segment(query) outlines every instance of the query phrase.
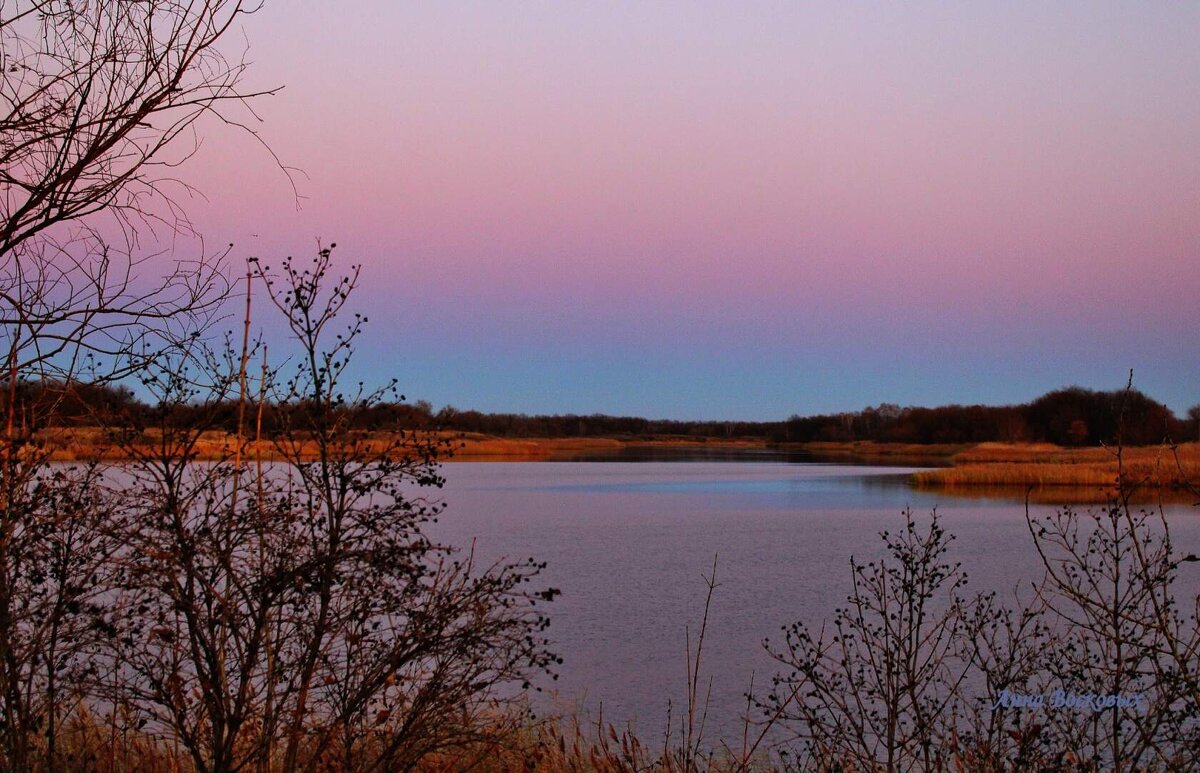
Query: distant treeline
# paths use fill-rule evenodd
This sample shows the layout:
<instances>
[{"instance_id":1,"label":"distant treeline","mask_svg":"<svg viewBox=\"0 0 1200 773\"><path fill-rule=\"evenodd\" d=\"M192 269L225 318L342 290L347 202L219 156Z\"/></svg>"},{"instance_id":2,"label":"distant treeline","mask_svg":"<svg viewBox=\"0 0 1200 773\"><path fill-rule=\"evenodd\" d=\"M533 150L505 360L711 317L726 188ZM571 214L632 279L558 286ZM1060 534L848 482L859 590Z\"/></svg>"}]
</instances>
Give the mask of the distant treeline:
<instances>
[{"instance_id":1,"label":"distant treeline","mask_svg":"<svg viewBox=\"0 0 1200 773\"><path fill-rule=\"evenodd\" d=\"M656 436L761 438L774 442L867 441L923 444L1038 441L1067 446L1093 445L1116 441L1120 427L1124 443L1135 445L1155 444L1166 440L1195 440L1200 429L1200 405L1189 410L1187 418L1177 418L1169 408L1136 390L1097 391L1074 386L1052 391L1026 404L1002 406L952 405L930 408L884 404L854 412L809 416L794 415L781 422L651 420L646 418L602 415L538 415L485 413L446 407L436 411L426 401L387 403L360 410L346 407L344 415L362 430L438 429L510 437L652 437ZM57 399L60 421L74 426L116 422L136 426L152 426L156 420L156 407L143 403L125 386L75 384L69 389L26 384L21 387ZM238 410L235 400L216 406L196 407L210 424L231 431L236 429ZM304 405L265 406L262 431L273 433L279 410L304 411Z\"/></svg>"},{"instance_id":2,"label":"distant treeline","mask_svg":"<svg viewBox=\"0 0 1200 773\"><path fill-rule=\"evenodd\" d=\"M1120 440L1129 445L1159 444L1167 439L1178 441L1197 439L1197 408L1192 408L1187 419L1178 419L1170 409L1137 390L1098 391L1077 387L1054 390L1026 404L1005 406L961 405L924 408L884 404L858 412L806 417L792 416L783 425L782 440L791 442L863 440L910 443L971 443L991 441L1021 442L1026 441L1048 442L1066 446L1097 445Z\"/></svg>"}]
</instances>

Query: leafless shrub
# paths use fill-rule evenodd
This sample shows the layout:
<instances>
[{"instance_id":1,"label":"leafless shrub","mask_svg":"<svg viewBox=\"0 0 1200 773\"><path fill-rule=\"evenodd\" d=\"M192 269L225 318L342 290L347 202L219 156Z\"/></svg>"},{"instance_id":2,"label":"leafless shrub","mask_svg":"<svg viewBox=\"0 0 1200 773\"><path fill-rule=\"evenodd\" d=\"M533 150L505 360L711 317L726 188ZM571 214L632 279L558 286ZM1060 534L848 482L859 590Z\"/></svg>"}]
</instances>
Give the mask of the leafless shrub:
<instances>
[{"instance_id":1,"label":"leafless shrub","mask_svg":"<svg viewBox=\"0 0 1200 773\"><path fill-rule=\"evenodd\" d=\"M427 491L442 486L436 462L444 444L431 433L400 434L368 443L351 418L382 400L396 398L393 387L342 393L341 381L365 319L357 316L341 334L333 328L354 287L357 269L330 283L331 251L323 249L309 268L286 261L277 277L262 267L257 273L300 344L289 373L265 369L257 392L272 402L278 433L270 439L277 462L265 465L253 459L243 433L222 462L195 464L196 447L216 411L247 392L246 365L253 347L211 353L199 341L185 353L144 370L143 381L158 397L158 448L129 447L128 531L112 665L121 676L121 694L106 697L127 704L149 732L183 746L197 771L222 771L254 767L288 771L324 769L385 770L409 767L437 751L485 742L523 686L556 662L542 633L549 621L539 608L558 591L530 587L542 567L532 560L481 565L474 557L431 542L422 530L443 508Z\"/></svg>"},{"instance_id":2,"label":"leafless shrub","mask_svg":"<svg viewBox=\"0 0 1200 773\"><path fill-rule=\"evenodd\" d=\"M232 109L261 94L241 87L246 63L220 49L241 16L256 8L236 0L119 2L100 0L5 0L0 3L0 354L0 429L0 695L4 724L0 731L0 763L21 770L37 761L53 769L65 763L58 744L62 722L77 723L79 701L110 675L97 672L96 645L114 633L103 616L113 592L128 492L114 492L102 470L50 468L40 431L57 423L58 409L81 377L100 382L139 372L165 352L177 351L212 323L228 290L220 254L206 253L200 244L186 258L175 255L175 238L195 237L178 197L192 193L175 172L197 150L202 117L237 122Z\"/></svg>"},{"instance_id":3,"label":"leafless shrub","mask_svg":"<svg viewBox=\"0 0 1200 773\"><path fill-rule=\"evenodd\" d=\"M1189 770L1200 764L1199 639L1195 599L1180 607L1177 582L1182 565L1195 559L1175 553L1162 511L1133 511L1123 487L1121 500L1083 514L1067 507L1046 518L1027 513L1030 535L1046 574L1024 601L1008 606L990 594L961 598L958 567L943 558L950 540L933 517L927 531L920 531L909 514L900 536L884 535L889 557L880 563L851 563L855 581L846 606L836 611L831 627L813 633L802 622L786 629L785 646L771 652L785 668L761 706L790 726L803 745L791 760L799 769L960 770Z\"/></svg>"},{"instance_id":4,"label":"leafless shrub","mask_svg":"<svg viewBox=\"0 0 1200 773\"><path fill-rule=\"evenodd\" d=\"M27 486L6 492L3 590L8 601L3 608L0 631L5 640L5 658L0 665L0 681L3 685L3 720L0 735L6 759L19 766L56 758L62 722L84 702L98 676L96 655L108 632L99 622L113 575L110 561L118 549L115 506L94 467L46 469Z\"/></svg>"},{"instance_id":5,"label":"leafless shrub","mask_svg":"<svg viewBox=\"0 0 1200 773\"><path fill-rule=\"evenodd\" d=\"M767 649L786 670L777 676L763 703L764 709L791 727L802 744L802 763L824 768L831 761L858 769L929 770L945 765L947 750L936 741L946 736L960 710L960 687L967 675L972 655L964 646L973 617L970 603L959 595L966 577L944 557L952 539L933 516L927 530L921 530L908 510L900 533L882 532L891 560L860 562L850 559L853 585L845 606L836 609L831 627L813 631L802 622L786 628L783 647Z\"/></svg>"},{"instance_id":6,"label":"leafless shrub","mask_svg":"<svg viewBox=\"0 0 1200 773\"><path fill-rule=\"evenodd\" d=\"M1030 529L1047 574L1040 595L1057 625L1049 644L1048 670L1064 691L1080 694L1139 696L1137 706L1108 705L1104 710L1047 712L1048 726L1078 758L1118 769L1139 769L1153 766L1181 769L1200 764L1200 710L1197 671L1200 666L1200 637L1194 605L1181 611L1176 584L1182 560L1172 547L1168 525L1161 511L1134 511L1126 501L1115 501L1106 508L1082 514L1066 508L1047 518L1029 518Z\"/></svg>"}]
</instances>

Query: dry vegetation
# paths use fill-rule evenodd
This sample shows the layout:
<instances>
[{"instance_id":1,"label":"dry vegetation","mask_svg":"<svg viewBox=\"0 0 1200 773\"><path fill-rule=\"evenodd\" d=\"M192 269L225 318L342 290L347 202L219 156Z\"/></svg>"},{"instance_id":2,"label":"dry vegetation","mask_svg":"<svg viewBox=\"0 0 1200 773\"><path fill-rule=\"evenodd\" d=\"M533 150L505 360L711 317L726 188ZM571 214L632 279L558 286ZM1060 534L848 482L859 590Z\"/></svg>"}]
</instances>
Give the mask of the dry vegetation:
<instances>
[{"instance_id":1,"label":"dry vegetation","mask_svg":"<svg viewBox=\"0 0 1200 773\"><path fill-rule=\"evenodd\" d=\"M510 438L474 433L443 431L419 433L439 438L452 453L444 461L558 461L619 453L623 451L684 450L760 450L766 448L765 442L757 439L694 438L690 437L616 438L602 437ZM52 461L121 461L129 458L130 452L151 453L161 444L162 432L150 426L133 437L115 437L112 430L99 427L67 427L50 429L38 433L37 440ZM223 430L206 430L197 441L194 459L198 461L213 461L228 458L240 444L236 435ZM391 446L407 433L388 431L362 431L355 438L364 455L374 455ZM244 455L276 462L282 458L275 439L241 442ZM310 460L318 457L318 444L297 439L289 456L295 455Z\"/></svg>"},{"instance_id":2,"label":"dry vegetation","mask_svg":"<svg viewBox=\"0 0 1200 773\"><path fill-rule=\"evenodd\" d=\"M1200 444L1193 443L1177 446L1157 446L1124 448L1120 464L1114 451L1108 448L1063 448L1049 444L1016 444L984 443L953 456L953 467L915 473L913 479L918 486L955 488L1008 486L1049 488L1072 487L1095 490L1106 487L1111 489L1117 481L1119 464L1123 482L1133 488L1178 490L1200 477Z\"/></svg>"},{"instance_id":3,"label":"dry vegetation","mask_svg":"<svg viewBox=\"0 0 1200 773\"><path fill-rule=\"evenodd\" d=\"M479 735L488 739L430 753L408 769L422 773L439 773L443 771L477 771L481 773L628 773L655 770L665 773L693 773L699 769L722 773L780 770L765 752L746 756L729 749L705 757L702 767L685 759L682 749L648 745L630 730L620 730L608 723L587 724L576 716L535 720L524 714L489 719L489 727ZM131 727L119 718L82 711L64 725L63 759L71 770L108 771L140 771L144 773L177 773L192 770L192 761L171 741ZM316 759L301 754L300 765L331 773L347 773L361 769L332 757ZM258 770L282 769L282 761L276 758L269 767L265 762ZM381 734L396 732L385 724L380 730Z\"/></svg>"},{"instance_id":4,"label":"dry vegetation","mask_svg":"<svg viewBox=\"0 0 1200 773\"><path fill-rule=\"evenodd\" d=\"M935 444L861 441L818 441L799 443L785 443L774 446L782 450L824 461L830 460L870 464L913 466L941 466L950 464L955 455L975 447L971 444Z\"/></svg>"},{"instance_id":5,"label":"dry vegetation","mask_svg":"<svg viewBox=\"0 0 1200 773\"><path fill-rule=\"evenodd\" d=\"M1046 443L917 444L858 441L792 444L771 447L819 459L874 464L938 467L912 475L913 484L922 488L951 488L966 496L1010 496L1033 487L1033 501L1065 503L1102 502L1117 480L1117 464L1113 451L1106 447L1066 448ZM627 451L696 450L754 451L769 448L763 440L746 439L661 437L647 438L588 437L580 438L509 438L473 433L443 431L432 434L453 454L446 461L560 461L615 454ZM1171 499L1187 480L1200 478L1200 443L1125 448L1122 479L1138 491L1134 498L1151 502L1147 489ZM150 426L134 437L115 437L112 430L95 427L74 427L43 430L37 440L52 461L120 461L135 453L153 453L161 444L162 432ZM317 442L295 437L288 454L281 454L275 440L242 441L244 455L276 462L288 456L314 460L320 451ZM239 444L235 434L215 429L202 432L192 451L194 461L212 461L230 458ZM353 438L360 453L373 457L403 439L405 433L362 431Z\"/></svg>"},{"instance_id":6,"label":"dry vegetation","mask_svg":"<svg viewBox=\"0 0 1200 773\"><path fill-rule=\"evenodd\" d=\"M51 461L124 461L159 452L165 435L161 429L149 427L132 434L122 435L120 431L98 427L77 427L46 430L38 434L37 441ZM235 434L217 428L200 432L193 448L189 449L189 459L193 461L222 461L233 457L238 450L246 457L269 461L279 461L295 458L314 460L320 457L320 444L316 439L302 437L288 438L285 445L281 439L239 440ZM353 436L354 450L365 458L376 456L399 444L403 445L408 433L360 432ZM455 437L451 432L431 436L448 443Z\"/></svg>"}]
</instances>

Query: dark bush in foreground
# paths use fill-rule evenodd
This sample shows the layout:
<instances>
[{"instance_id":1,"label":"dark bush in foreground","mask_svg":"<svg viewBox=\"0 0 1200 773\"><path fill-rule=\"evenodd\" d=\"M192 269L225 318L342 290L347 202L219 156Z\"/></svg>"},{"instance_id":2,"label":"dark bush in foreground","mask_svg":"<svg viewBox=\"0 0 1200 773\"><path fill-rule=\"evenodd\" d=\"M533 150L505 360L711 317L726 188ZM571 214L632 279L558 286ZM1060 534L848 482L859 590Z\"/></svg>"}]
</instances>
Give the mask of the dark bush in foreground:
<instances>
[{"instance_id":1,"label":"dark bush in foreground","mask_svg":"<svg viewBox=\"0 0 1200 773\"><path fill-rule=\"evenodd\" d=\"M966 575L945 557L951 540L935 516L923 527L908 512L899 534L883 533L889 556L881 562L851 563L853 590L832 621L816 630L800 622L787 629L783 644L768 647L784 669L760 704L768 718L792 736L793 746L784 757L801 770L972 771L1045 770L1195 770L1200 764L1200 635L1196 599L1181 607L1174 588L1181 567L1192 559L1175 553L1162 513L1133 510L1126 492L1107 507L1085 513L1063 508L1050 517L1026 516L1033 544L1046 572L1025 601L1008 608L993 594L965 594Z\"/></svg>"},{"instance_id":2,"label":"dark bush in foreground","mask_svg":"<svg viewBox=\"0 0 1200 773\"><path fill-rule=\"evenodd\" d=\"M357 317L339 333L333 327L357 280L357 268L335 282L329 249L305 268L286 260L277 276L262 268L256 275L299 344L288 370L247 371L254 347L211 351L199 338L139 369L143 384L156 398L155 408L136 425L114 428L113 443L153 433L155 444L127 444L128 461L108 469L51 467L35 447L10 442L3 457L3 534L0 633L3 720L0 724L0 758L8 769L116 769L181 764L196 771L401 770L444 750L491 744L510 729L521 688L555 664L543 632L549 621L540 609L557 591L530 587L542 567L531 560L482 565L472 556L432 542L422 532L443 507L432 494L443 484L436 465L444 443L425 433L396 434L384 443L366 443L347 418L395 396L392 389L344 392L340 382L365 319ZM238 408L238 440L228 457L215 463L193 462L212 420L231 400ZM281 429L272 441L274 463L251 457L251 429L268 395L276 405ZM7 412L29 414L21 395L46 396L46 390L12 390Z\"/></svg>"}]
</instances>

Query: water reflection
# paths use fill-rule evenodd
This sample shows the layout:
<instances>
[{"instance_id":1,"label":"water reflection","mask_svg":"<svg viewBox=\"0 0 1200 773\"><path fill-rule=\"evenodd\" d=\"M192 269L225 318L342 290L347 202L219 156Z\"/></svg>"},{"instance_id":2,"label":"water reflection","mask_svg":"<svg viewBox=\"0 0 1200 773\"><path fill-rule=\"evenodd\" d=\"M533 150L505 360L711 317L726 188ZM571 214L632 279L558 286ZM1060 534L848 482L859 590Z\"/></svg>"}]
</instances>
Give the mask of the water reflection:
<instances>
[{"instance_id":1,"label":"water reflection","mask_svg":"<svg viewBox=\"0 0 1200 773\"><path fill-rule=\"evenodd\" d=\"M700 445L681 445L677 446L655 445L630 445L618 449L606 450L592 450L562 455L552 461L571 462L785 462L802 460L780 451L766 448L750 448L708 447Z\"/></svg>"},{"instance_id":2,"label":"water reflection","mask_svg":"<svg viewBox=\"0 0 1200 773\"><path fill-rule=\"evenodd\" d=\"M917 487L912 488L964 500L991 501L1001 503L1023 503L1027 499L1031 504L1061 506L1103 505L1113 501L1116 494L1115 486L1027 486L1005 485L973 485ZM1130 504L1139 507L1155 507L1161 505L1198 505L1196 494L1183 489L1145 487L1133 491L1129 498Z\"/></svg>"},{"instance_id":3,"label":"water reflection","mask_svg":"<svg viewBox=\"0 0 1200 773\"><path fill-rule=\"evenodd\" d=\"M632 444L621 448L607 449L591 449L583 451L557 451L548 461L563 462L735 462L752 463L771 462L795 464L827 464L927 468L949 465L948 459L940 456L906 455L868 456L845 453L839 454L757 447L706 446L702 444L658 445L642 445Z\"/></svg>"},{"instance_id":4,"label":"water reflection","mask_svg":"<svg viewBox=\"0 0 1200 773\"><path fill-rule=\"evenodd\" d=\"M785 451L767 448L708 447L701 445L633 445L617 449L560 454L551 460L556 463L724 463L802 465L805 471L798 479L805 493L838 493L891 496L903 492L907 501L915 506L929 505L948 499L972 500L982 504L1003 504L1026 503L1045 505L1101 505L1112 501L1116 491L1110 486L1057 486L985 485L919 486L908 478L913 472L950 463L939 457L893 455L882 459L842 454L834 455L803 451ZM690 481L665 484L659 488L647 483L644 491L707 490L713 493L765 494L759 484L721 480L709 484ZM1131 505L1148 506L1197 503L1195 494L1184 489L1142 488L1134 491L1130 499ZM811 477L811 470L820 466L841 468L855 478L832 477L824 487ZM788 483L776 481L776 490Z\"/></svg>"},{"instance_id":5,"label":"water reflection","mask_svg":"<svg viewBox=\"0 0 1200 773\"><path fill-rule=\"evenodd\" d=\"M906 476L914 469L847 464L731 463L709 460L680 463L462 463L447 466L446 512L432 535L455 545L472 545L480 558L532 557L549 562L545 580L564 592L551 608L551 633L564 659L557 702L546 698L542 706L570 709L580 700L585 709L620 724L634 720L648 741L662 732L669 698L678 712L683 697L685 628L695 631L703 606L703 580L717 554L720 574L706 642L706 672L714 678L710 717L711 737L740 738L739 716L752 673L760 686L776 669L761 647L763 638L780 636L780 627L799 619L815 622L828 619L850 588L849 557L870 561L883 555L878 533L904 522L900 512L908 505L922 518L935 506L947 529L957 536L951 553L970 571L970 588L1010 594L1015 586L1027 587L1041 569L1025 522L1024 491L972 491L978 497L910 488ZM1200 553L1200 523L1192 508L1174 505L1166 508L1177 550ZM1200 587L1200 569L1184 577L1189 594ZM1034 502L1035 515L1047 508Z\"/></svg>"}]
</instances>

